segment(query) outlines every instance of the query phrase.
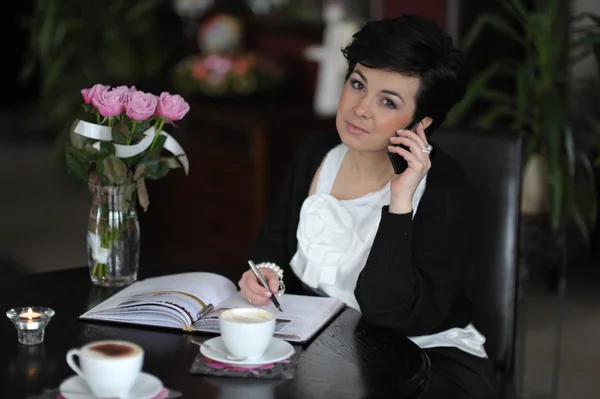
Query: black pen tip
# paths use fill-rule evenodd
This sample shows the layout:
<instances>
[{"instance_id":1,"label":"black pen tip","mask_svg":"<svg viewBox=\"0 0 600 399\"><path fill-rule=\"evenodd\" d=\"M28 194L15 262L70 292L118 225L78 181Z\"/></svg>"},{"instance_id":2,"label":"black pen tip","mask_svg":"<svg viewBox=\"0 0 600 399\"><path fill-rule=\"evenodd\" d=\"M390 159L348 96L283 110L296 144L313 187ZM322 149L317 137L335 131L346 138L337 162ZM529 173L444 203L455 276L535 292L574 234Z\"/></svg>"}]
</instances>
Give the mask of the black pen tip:
<instances>
[{"instance_id":1,"label":"black pen tip","mask_svg":"<svg viewBox=\"0 0 600 399\"><path fill-rule=\"evenodd\" d=\"M280 312L284 312L283 311L281 307L277 307L277 308Z\"/></svg>"}]
</instances>

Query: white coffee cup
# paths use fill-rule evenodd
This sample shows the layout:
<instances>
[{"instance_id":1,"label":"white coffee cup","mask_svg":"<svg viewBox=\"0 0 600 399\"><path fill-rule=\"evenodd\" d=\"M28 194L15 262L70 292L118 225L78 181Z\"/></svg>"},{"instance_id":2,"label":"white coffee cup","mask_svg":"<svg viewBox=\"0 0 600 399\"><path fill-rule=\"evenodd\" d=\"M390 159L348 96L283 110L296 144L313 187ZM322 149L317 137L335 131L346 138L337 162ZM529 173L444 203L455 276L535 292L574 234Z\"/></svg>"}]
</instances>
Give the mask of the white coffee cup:
<instances>
[{"instance_id":1,"label":"white coffee cup","mask_svg":"<svg viewBox=\"0 0 600 399\"><path fill-rule=\"evenodd\" d=\"M141 372L144 356L144 350L139 346L131 342L119 340L105 340L92 342L78 349L70 349L66 356L67 363L79 376L85 380L94 395L100 397L125 397L134 385ZM79 357L79 367L75 361L75 356Z\"/></svg>"},{"instance_id":2,"label":"white coffee cup","mask_svg":"<svg viewBox=\"0 0 600 399\"><path fill-rule=\"evenodd\" d=\"M222 312L219 317L219 321L221 336L226 347L231 355L247 357L249 359L255 359L261 357L271 342L275 329L276 318L272 313L264 309L252 308L234 308Z\"/></svg>"}]
</instances>

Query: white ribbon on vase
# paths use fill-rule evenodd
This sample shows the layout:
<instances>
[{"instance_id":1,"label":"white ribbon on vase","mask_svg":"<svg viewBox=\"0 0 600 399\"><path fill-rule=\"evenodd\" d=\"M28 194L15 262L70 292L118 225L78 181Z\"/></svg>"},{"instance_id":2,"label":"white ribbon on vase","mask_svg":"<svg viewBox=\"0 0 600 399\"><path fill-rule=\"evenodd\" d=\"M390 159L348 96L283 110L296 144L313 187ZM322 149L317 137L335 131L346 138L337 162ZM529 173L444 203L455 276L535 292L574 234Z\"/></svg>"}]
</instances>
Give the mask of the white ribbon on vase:
<instances>
[{"instance_id":1,"label":"white ribbon on vase","mask_svg":"<svg viewBox=\"0 0 600 399\"><path fill-rule=\"evenodd\" d=\"M136 144L132 145L127 145L113 144L115 148L115 156L119 158L128 158L139 154L146 150L153 142L156 131L155 127L153 126L142 132L146 137ZM85 137L101 141L112 141L112 127L92 123L84 121L79 121L74 130L75 133ZM169 134L161 130L159 134L166 137L163 148L175 155L182 165L186 175L189 173L189 161L185 152L179 143ZM100 141L92 145L95 149L100 150Z\"/></svg>"}]
</instances>

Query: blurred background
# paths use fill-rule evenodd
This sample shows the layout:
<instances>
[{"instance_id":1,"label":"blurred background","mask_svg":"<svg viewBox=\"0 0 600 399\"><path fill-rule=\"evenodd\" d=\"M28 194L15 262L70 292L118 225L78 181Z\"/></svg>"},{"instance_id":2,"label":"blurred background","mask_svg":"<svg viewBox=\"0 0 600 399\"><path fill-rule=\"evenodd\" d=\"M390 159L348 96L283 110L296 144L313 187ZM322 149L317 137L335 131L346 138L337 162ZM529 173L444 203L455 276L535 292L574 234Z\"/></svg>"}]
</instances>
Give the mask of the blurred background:
<instances>
[{"instance_id":1,"label":"blurred background","mask_svg":"<svg viewBox=\"0 0 600 399\"><path fill-rule=\"evenodd\" d=\"M148 92L170 91L182 94L190 103L191 111L176 129L167 129L186 150L191 166L189 177L174 169L165 179L149 182L150 206L147 213L140 212L143 262L162 263L176 273L175 264L206 263L245 271L245 254L276 193L294 149L307 134L334 127L334 115L316 105L320 63L306 54L308 47L322 45L326 25L323 15L328 3L342 5L347 26L358 26L369 20L415 13L433 18L463 47L475 78L464 102L457 106L445 125L449 128L467 127L485 130L519 129L527 133L519 248L527 300L522 302L526 323L520 375L524 382L522 397L545 397L576 398L597 398L600 387L595 371L600 364L600 348L594 338L600 336L600 232L597 226L600 93L596 56L600 57L600 3L596 0L509 0L505 1L457 0L147 0L25 0L3 4L5 51L1 80L5 96L0 101L0 212L4 212L0 224L0 277L86 266L86 234L90 199L87 186L66 173L62 143L81 104L80 90L94 84L131 85ZM555 323L563 280L561 254L566 253L566 311L561 330ZM558 330L563 332L558 371L553 353ZM521 44L527 36L539 38L537 51L524 50ZM555 68L546 69L540 51L555 55ZM547 183L556 169L566 171L559 185ZM549 3L557 4L560 14L545 15ZM540 95L547 86L557 88L551 95ZM550 109L542 99L556 99L555 107ZM562 195L560 210L555 209L556 195ZM531 24L543 18L549 23ZM548 125L566 128L545 129Z\"/></svg>"}]
</instances>

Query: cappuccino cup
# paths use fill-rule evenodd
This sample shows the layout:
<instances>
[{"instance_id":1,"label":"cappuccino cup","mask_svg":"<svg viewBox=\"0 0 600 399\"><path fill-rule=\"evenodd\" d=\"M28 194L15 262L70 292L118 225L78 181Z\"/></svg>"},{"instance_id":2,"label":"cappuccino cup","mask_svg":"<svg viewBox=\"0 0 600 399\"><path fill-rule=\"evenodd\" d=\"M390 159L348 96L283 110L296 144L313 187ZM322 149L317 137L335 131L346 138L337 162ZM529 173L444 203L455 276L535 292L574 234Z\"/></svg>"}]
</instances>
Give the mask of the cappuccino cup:
<instances>
[{"instance_id":1,"label":"cappuccino cup","mask_svg":"<svg viewBox=\"0 0 600 399\"><path fill-rule=\"evenodd\" d=\"M228 351L232 355L245 357L249 359L256 359L261 357L271 342L275 329L276 318L272 313L264 309L252 308L234 308L222 312L219 317L219 323L222 340Z\"/></svg>"},{"instance_id":2,"label":"cappuccino cup","mask_svg":"<svg viewBox=\"0 0 600 399\"><path fill-rule=\"evenodd\" d=\"M69 350L66 356L67 363L80 377L84 379L94 395L98 397L125 397L132 388L141 372L144 356L144 350L139 346L131 342L118 340L94 341L80 348ZM79 366L75 361L76 356L79 360Z\"/></svg>"}]
</instances>

